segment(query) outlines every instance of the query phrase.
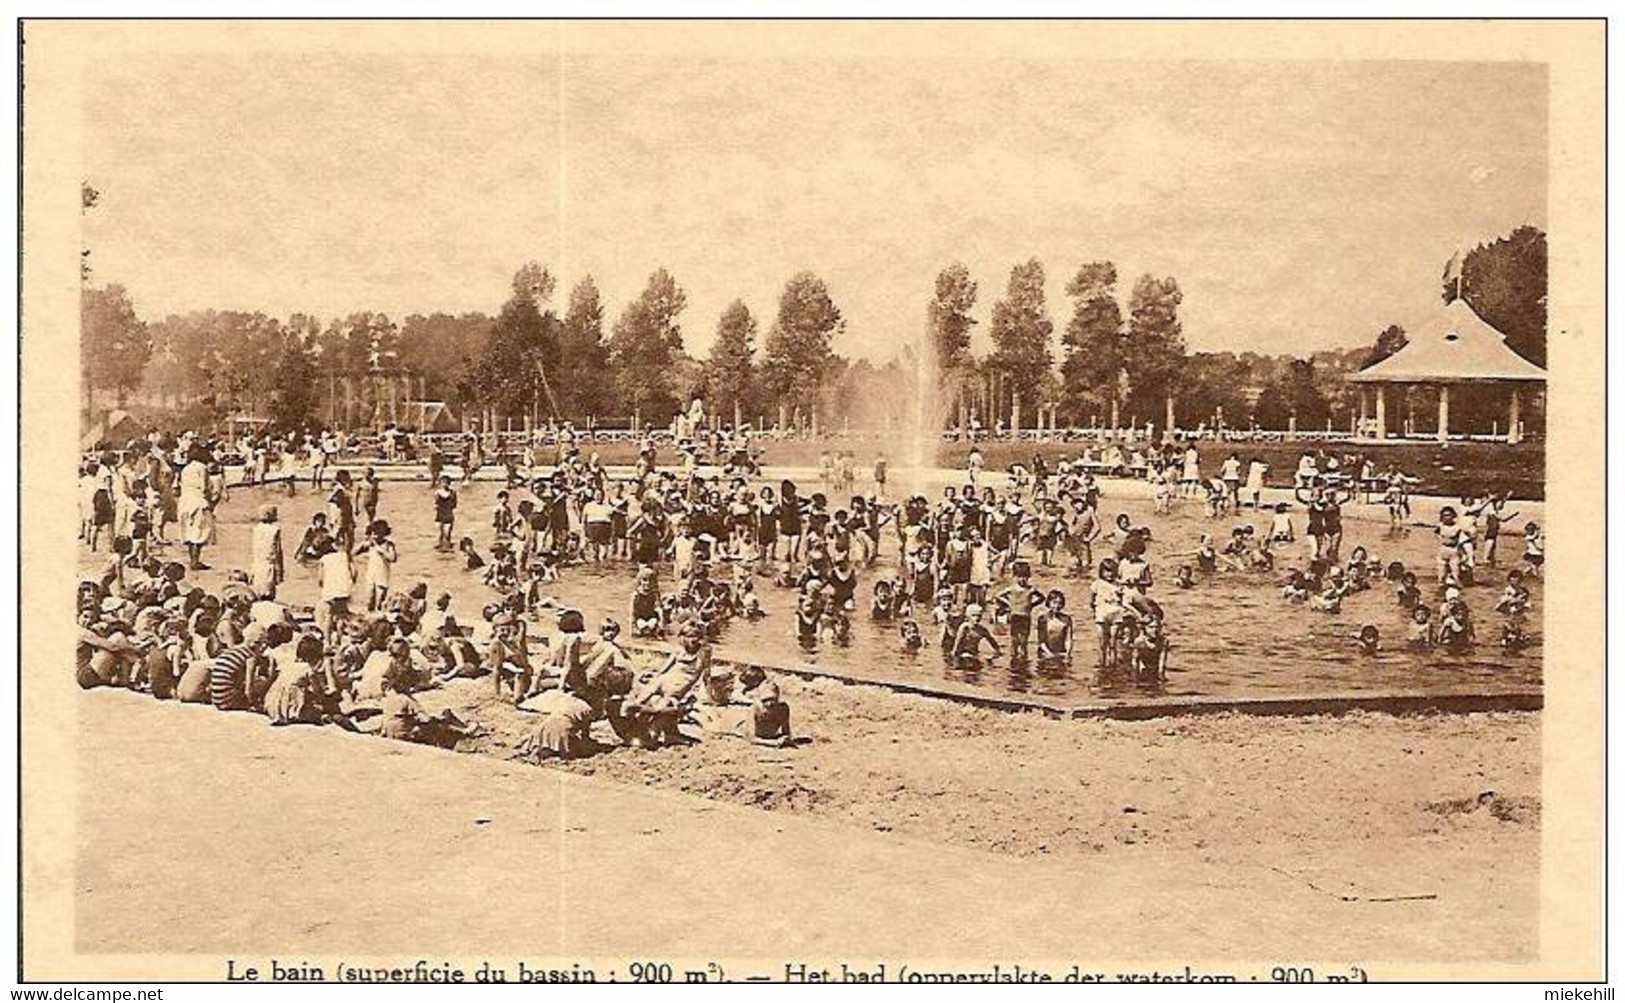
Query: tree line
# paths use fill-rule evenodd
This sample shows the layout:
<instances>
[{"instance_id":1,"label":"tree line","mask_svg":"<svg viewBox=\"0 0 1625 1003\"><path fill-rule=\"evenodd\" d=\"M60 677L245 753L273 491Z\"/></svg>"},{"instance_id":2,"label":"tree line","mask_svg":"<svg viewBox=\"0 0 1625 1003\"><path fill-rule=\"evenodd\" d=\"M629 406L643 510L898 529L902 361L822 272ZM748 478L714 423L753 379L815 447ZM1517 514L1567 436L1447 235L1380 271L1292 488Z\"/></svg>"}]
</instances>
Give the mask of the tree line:
<instances>
[{"instance_id":1,"label":"tree line","mask_svg":"<svg viewBox=\"0 0 1625 1003\"><path fill-rule=\"evenodd\" d=\"M685 349L686 292L666 268L658 268L609 325L597 286L587 275L557 304L558 280L544 265L529 261L515 271L507 299L496 312L412 314L399 321L368 310L324 322L306 313L278 319L259 312L203 310L144 321L121 285L94 285L87 269L81 308L81 364L88 409L124 404L134 395L188 423L210 424L236 412L265 416L281 428L321 423L332 418L337 387L343 386L348 420L370 421L388 393L508 420L564 418L622 424L635 414L644 424L664 424L696 394L723 420L824 422L844 420L871 427L903 421L915 378L911 349L881 366L845 358L834 349L847 324L825 281L808 271L787 280L766 325L739 299L719 315L710 352L701 360ZM1016 264L988 315L990 351L980 358L971 350L979 285L962 263L942 268L926 303L927 350L935 352L939 396L948 401L944 425L1020 419L1030 428L1043 406L1063 425L1165 423L1265 428L1344 426L1358 403L1345 375L1404 346L1404 330L1390 324L1369 347L1296 356L1187 350L1180 310L1184 294L1174 276L1140 275L1122 298L1116 264L1103 260L1079 265L1064 287L1071 314L1057 335L1047 302L1044 265L1035 259ZM1485 319L1508 334L1508 345L1539 364L1545 360L1545 235L1523 226L1466 254L1460 293ZM1444 298L1456 296L1456 282L1445 283Z\"/></svg>"},{"instance_id":2,"label":"tree line","mask_svg":"<svg viewBox=\"0 0 1625 1003\"><path fill-rule=\"evenodd\" d=\"M806 417L843 397L836 379L854 368L831 348L846 325L823 280L805 271L787 281L760 354L755 346L759 322L739 300L721 314L714 348L703 363L686 353L682 320L687 294L665 268L658 269L607 329L599 291L589 275L573 286L561 313L553 303L557 280L545 266L529 261L514 274L510 295L494 317L481 312L414 314L397 323L384 313L359 312L323 323L306 313L280 319L258 312L204 310L143 321L122 285L84 285L81 301L81 371L89 408L123 405L138 393L143 402L207 424L237 413L264 415L281 428L323 422L325 397L340 383L367 415L380 401L378 387L400 379L407 397L443 401L454 414L473 408L515 422L525 417L623 420L635 414L645 423L664 424L694 395L705 395L714 410L740 404L754 420L765 401L781 402Z\"/></svg>"}]
</instances>

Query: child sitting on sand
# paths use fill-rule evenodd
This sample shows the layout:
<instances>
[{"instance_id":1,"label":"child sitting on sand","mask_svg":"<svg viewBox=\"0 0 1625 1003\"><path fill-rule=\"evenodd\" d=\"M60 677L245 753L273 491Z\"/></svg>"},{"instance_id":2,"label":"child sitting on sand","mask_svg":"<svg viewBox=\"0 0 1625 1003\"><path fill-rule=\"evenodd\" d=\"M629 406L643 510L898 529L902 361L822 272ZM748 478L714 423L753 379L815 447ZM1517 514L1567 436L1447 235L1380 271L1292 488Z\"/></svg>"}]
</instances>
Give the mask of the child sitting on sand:
<instances>
[{"instance_id":1,"label":"child sitting on sand","mask_svg":"<svg viewBox=\"0 0 1625 1003\"><path fill-rule=\"evenodd\" d=\"M381 702L379 733L381 737L451 749L464 739L478 736L483 730L462 720L448 708L437 715L428 715L411 695L390 688L385 694Z\"/></svg>"},{"instance_id":2,"label":"child sitting on sand","mask_svg":"<svg viewBox=\"0 0 1625 1003\"><path fill-rule=\"evenodd\" d=\"M638 571L633 590L629 619L633 627L634 637L658 637L664 633L664 619L661 612L660 597L655 569L651 567L643 567Z\"/></svg>"},{"instance_id":3,"label":"child sitting on sand","mask_svg":"<svg viewBox=\"0 0 1625 1003\"><path fill-rule=\"evenodd\" d=\"M709 671L710 650L699 627L691 624L685 627L681 635L682 650L670 656L659 670L635 684L621 706L619 732L633 744L646 747L683 741L678 726L693 704L692 692Z\"/></svg>"},{"instance_id":4,"label":"child sitting on sand","mask_svg":"<svg viewBox=\"0 0 1625 1003\"><path fill-rule=\"evenodd\" d=\"M778 685L767 678L765 671L759 666L751 665L744 668L739 676L743 694L751 703L753 740L763 744L783 745L788 743L791 738L789 705L783 701Z\"/></svg>"},{"instance_id":5,"label":"child sitting on sand","mask_svg":"<svg viewBox=\"0 0 1625 1003\"><path fill-rule=\"evenodd\" d=\"M527 632L524 622L507 609L491 609L492 636L485 658L485 669L491 673L495 694L500 699L510 695L514 703L521 701L532 685L533 672L529 658Z\"/></svg>"}]
</instances>

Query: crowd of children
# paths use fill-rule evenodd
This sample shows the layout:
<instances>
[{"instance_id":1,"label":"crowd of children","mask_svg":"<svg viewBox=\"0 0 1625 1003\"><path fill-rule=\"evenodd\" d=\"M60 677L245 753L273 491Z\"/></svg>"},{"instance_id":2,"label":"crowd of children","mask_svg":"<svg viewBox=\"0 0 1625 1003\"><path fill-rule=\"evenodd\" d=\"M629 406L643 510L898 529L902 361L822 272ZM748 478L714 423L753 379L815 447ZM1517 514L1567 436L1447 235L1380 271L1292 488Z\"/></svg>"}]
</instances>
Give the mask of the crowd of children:
<instances>
[{"instance_id":1,"label":"crowd of children","mask_svg":"<svg viewBox=\"0 0 1625 1003\"><path fill-rule=\"evenodd\" d=\"M660 465L653 441L643 443L630 479L613 480L599 459L562 440L553 463L499 456L507 478L488 514L469 514L451 477L436 466L423 504L437 527L436 545L494 593L477 624L458 624L445 594L430 602L425 584L402 593L393 582L400 555L374 468L328 470L342 443L327 435L268 440L242 481L275 492L296 484L281 457L298 456L326 503L303 530L291 556L317 579L318 601L306 610L276 601L287 570L277 507L261 506L244 566L218 594L189 583L214 535L213 512L228 496L218 446L197 437L147 442L85 460L81 485L82 533L89 550L111 549L109 566L80 590L80 684L133 686L160 696L266 713L275 723L332 723L450 745L476 732L454 716L425 714L412 693L487 676L497 694L539 715L534 750L571 754L593 746L587 732L601 719L621 741L642 745L668 743L697 704L749 703L749 736L774 743L788 740L788 708L764 672L726 670L710 653L731 622L783 608L785 628L805 648L851 644L854 619L863 614L907 653L936 645L950 666L972 670L994 659L1064 665L1074 657L1075 633L1067 589L1036 585L1035 576L1085 579L1097 667L1155 686L1169 674L1172 631L1152 574L1151 549L1177 563L1168 587L1186 591L1224 574L1279 581L1281 597L1315 612L1338 613L1346 597L1381 586L1393 589L1406 647L1465 651L1478 641L1464 593L1498 564L1501 529L1517 517L1504 494L1470 497L1441 509L1436 527L1438 603L1424 596L1415 570L1354 545L1344 559L1342 510L1371 471L1345 476L1310 462L1300 466L1290 501L1264 501L1263 463L1230 456L1205 480L1195 449L1172 446L1143 456L1156 514L1196 501L1210 520L1240 516L1249 506L1269 523L1200 533L1192 551L1159 539L1125 513L1103 518L1096 472L1121 456L1011 466L1002 482L988 476L974 450L962 484L891 501L885 494L885 460L876 461L869 494L857 493L854 457L831 456L813 493L789 479L766 483L747 476L753 458L722 476L704 477L688 453L678 465ZM651 663L622 642L620 623L608 617L590 638L581 614L558 599L570 589L564 569L581 564L625 566L630 584L626 621L633 641L675 640L675 650ZM1512 651L1529 645L1530 584L1540 577L1544 547L1539 525L1529 522L1518 566L1506 574L1499 644ZM1396 525L1410 519L1406 478L1390 471L1384 500ZM187 560L163 560L171 523L180 525ZM1363 652L1382 649L1382 628L1371 622L1354 635ZM485 461L476 440L465 450L463 481ZM544 640L527 625L551 610L558 628ZM759 576L788 595L782 604L757 594Z\"/></svg>"}]
</instances>

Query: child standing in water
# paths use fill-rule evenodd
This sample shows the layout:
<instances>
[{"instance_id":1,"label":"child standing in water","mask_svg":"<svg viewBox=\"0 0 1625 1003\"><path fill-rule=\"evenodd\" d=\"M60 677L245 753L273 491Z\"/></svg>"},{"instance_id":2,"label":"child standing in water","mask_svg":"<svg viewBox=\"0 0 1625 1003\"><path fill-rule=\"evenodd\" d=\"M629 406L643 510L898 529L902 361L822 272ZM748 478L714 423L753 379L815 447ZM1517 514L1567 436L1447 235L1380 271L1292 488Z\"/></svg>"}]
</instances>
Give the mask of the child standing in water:
<instances>
[{"instance_id":1,"label":"child standing in water","mask_svg":"<svg viewBox=\"0 0 1625 1003\"><path fill-rule=\"evenodd\" d=\"M1031 566L1025 561L1017 561L1015 568L1016 584L999 592L998 600L1008 609L1011 655L1012 661L1026 659L1029 651L1029 641L1033 624L1033 611L1044 603L1045 596L1031 585Z\"/></svg>"},{"instance_id":2,"label":"child standing in water","mask_svg":"<svg viewBox=\"0 0 1625 1003\"><path fill-rule=\"evenodd\" d=\"M1039 641L1039 658L1046 660L1070 660L1073 652L1074 629L1072 617L1065 612L1066 598L1062 590L1054 589L1049 592L1036 624Z\"/></svg>"},{"instance_id":3,"label":"child standing in water","mask_svg":"<svg viewBox=\"0 0 1625 1003\"><path fill-rule=\"evenodd\" d=\"M991 632L983 622L983 608L979 604L971 603L965 607L964 621L959 624L952 641L951 650L955 665L964 669L982 664L982 650L984 645L990 647L995 656L1002 650Z\"/></svg>"},{"instance_id":4,"label":"child standing in water","mask_svg":"<svg viewBox=\"0 0 1625 1003\"><path fill-rule=\"evenodd\" d=\"M1099 647L1099 666L1104 669L1110 662L1112 639L1116 623L1122 613L1122 591L1117 582L1117 561L1113 558L1106 558L1101 561L1090 590L1092 611L1097 628Z\"/></svg>"},{"instance_id":5,"label":"child standing in water","mask_svg":"<svg viewBox=\"0 0 1625 1003\"><path fill-rule=\"evenodd\" d=\"M1425 651L1432 647L1433 639L1429 611L1425 605L1418 605L1411 611L1410 620L1407 626L1406 643L1408 648L1415 651Z\"/></svg>"},{"instance_id":6,"label":"child standing in water","mask_svg":"<svg viewBox=\"0 0 1625 1003\"><path fill-rule=\"evenodd\" d=\"M367 559L366 578L368 585L368 611L375 611L383 608L391 583L392 567L398 558L397 546L390 538L391 528L387 521L375 520L367 526L366 539L361 548Z\"/></svg>"},{"instance_id":7,"label":"child standing in water","mask_svg":"<svg viewBox=\"0 0 1625 1003\"><path fill-rule=\"evenodd\" d=\"M1523 561L1527 569L1528 574L1538 576L1541 572L1544 561L1544 534L1538 523L1531 521L1525 525L1523 543Z\"/></svg>"},{"instance_id":8,"label":"child standing in water","mask_svg":"<svg viewBox=\"0 0 1625 1003\"><path fill-rule=\"evenodd\" d=\"M1510 513L1503 511L1509 500L1509 493L1503 492L1498 495L1492 494L1485 499L1481 514L1481 527L1483 539L1483 563L1487 566L1495 566L1498 562L1498 540L1502 524L1516 518L1519 513L1515 511Z\"/></svg>"},{"instance_id":9,"label":"child standing in water","mask_svg":"<svg viewBox=\"0 0 1625 1003\"><path fill-rule=\"evenodd\" d=\"M1403 488L1397 483L1390 480L1386 488L1384 496L1384 502L1388 510L1390 531L1402 530L1407 506L1404 499Z\"/></svg>"},{"instance_id":10,"label":"child standing in water","mask_svg":"<svg viewBox=\"0 0 1625 1003\"><path fill-rule=\"evenodd\" d=\"M492 516L492 527L495 538L499 540L511 536L514 524L515 514L509 503L509 493L505 490L498 490Z\"/></svg>"},{"instance_id":11,"label":"child standing in water","mask_svg":"<svg viewBox=\"0 0 1625 1003\"><path fill-rule=\"evenodd\" d=\"M434 497L435 521L439 532L435 550L445 552L454 550L453 533L458 496L451 484L451 477L442 475Z\"/></svg>"},{"instance_id":12,"label":"child standing in water","mask_svg":"<svg viewBox=\"0 0 1625 1003\"><path fill-rule=\"evenodd\" d=\"M1468 538L1463 528L1458 524L1456 508L1447 505L1440 508L1438 525L1434 528L1437 542L1435 563L1438 577L1442 584L1459 581L1463 541Z\"/></svg>"}]
</instances>

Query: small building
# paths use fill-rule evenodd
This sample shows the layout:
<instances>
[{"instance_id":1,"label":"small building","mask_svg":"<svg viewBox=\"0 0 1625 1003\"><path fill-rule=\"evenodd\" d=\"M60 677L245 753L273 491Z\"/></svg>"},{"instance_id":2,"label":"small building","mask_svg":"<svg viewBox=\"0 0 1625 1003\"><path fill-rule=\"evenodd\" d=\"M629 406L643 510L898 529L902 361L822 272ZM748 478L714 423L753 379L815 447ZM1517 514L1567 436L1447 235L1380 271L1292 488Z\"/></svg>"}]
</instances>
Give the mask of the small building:
<instances>
[{"instance_id":1,"label":"small building","mask_svg":"<svg viewBox=\"0 0 1625 1003\"><path fill-rule=\"evenodd\" d=\"M256 416L251 414L236 413L227 417L224 421L225 433L228 440L234 442L241 438L249 438L259 436L266 432L271 423L270 419Z\"/></svg>"},{"instance_id":2,"label":"small building","mask_svg":"<svg viewBox=\"0 0 1625 1003\"><path fill-rule=\"evenodd\" d=\"M132 440L145 437L149 430L128 411L123 409L111 409L84 431L81 437L81 450L88 451L104 448L120 449Z\"/></svg>"},{"instance_id":3,"label":"small building","mask_svg":"<svg viewBox=\"0 0 1625 1003\"><path fill-rule=\"evenodd\" d=\"M1368 413L1367 386L1373 389L1376 439L1388 438L1387 389L1390 385L1424 386L1438 389L1438 415L1435 434L1441 443L1449 439L1451 389L1461 393L1484 392L1488 387L1508 394L1506 442L1517 443L1522 437L1521 407L1525 397L1543 390L1547 371L1520 356L1505 344L1505 335L1482 319L1459 295L1428 321L1407 334L1407 343L1393 354L1350 375L1350 381L1360 385L1360 418L1363 427Z\"/></svg>"},{"instance_id":4,"label":"small building","mask_svg":"<svg viewBox=\"0 0 1625 1003\"><path fill-rule=\"evenodd\" d=\"M434 401L413 400L402 403L399 426L421 433L447 433L460 431L461 425L444 402Z\"/></svg>"}]
</instances>

